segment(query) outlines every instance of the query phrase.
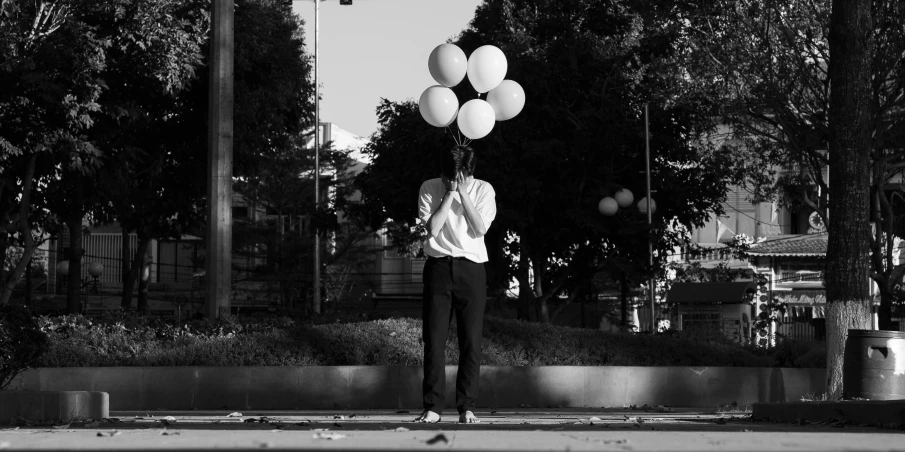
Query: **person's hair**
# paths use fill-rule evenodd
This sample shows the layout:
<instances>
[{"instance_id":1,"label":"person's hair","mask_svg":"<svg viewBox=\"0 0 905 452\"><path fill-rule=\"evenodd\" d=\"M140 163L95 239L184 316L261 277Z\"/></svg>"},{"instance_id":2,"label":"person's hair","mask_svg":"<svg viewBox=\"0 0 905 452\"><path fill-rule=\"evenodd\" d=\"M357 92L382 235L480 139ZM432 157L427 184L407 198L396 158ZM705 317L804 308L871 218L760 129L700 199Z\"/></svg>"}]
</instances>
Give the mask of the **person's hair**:
<instances>
[{"instance_id":1,"label":"person's hair","mask_svg":"<svg viewBox=\"0 0 905 452\"><path fill-rule=\"evenodd\" d=\"M457 173L461 171L466 176L473 176L476 162L476 156L474 151L471 147L463 145L456 145L441 152L441 169L442 175L448 179L455 179Z\"/></svg>"}]
</instances>

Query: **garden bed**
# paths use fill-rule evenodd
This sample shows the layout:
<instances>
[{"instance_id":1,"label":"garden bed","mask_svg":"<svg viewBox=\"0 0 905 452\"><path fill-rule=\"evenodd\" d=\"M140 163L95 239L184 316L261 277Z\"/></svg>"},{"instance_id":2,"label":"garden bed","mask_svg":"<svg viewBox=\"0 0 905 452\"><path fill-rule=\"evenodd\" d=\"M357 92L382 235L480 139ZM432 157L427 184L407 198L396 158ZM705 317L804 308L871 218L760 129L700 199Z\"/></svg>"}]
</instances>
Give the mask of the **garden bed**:
<instances>
[{"instance_id":1,"label":"garden bed","mask_svg":"<svg viewBox=\"0 0 905 452\"><path fill-rule=\"evenodd\" d=\"M94 320L79 316L43 317L40 321L41 329L48 333L51 345L36 367L211 366L417 366L422 364L421 320L408 318L365 321L342 321L326 324L299 322L283 317L250 318L215 321L195 321L176 326L153 318L117 315ZM746 347L715 337L690 336L677 333L656 334L620 334L487 317L485 321L482 364L489 366L710 366L733 367L822 367L826 361L822 344L789 342L769 350ZM447 346L447 364L457 363L456 330L453 324Z\"/></svg>"}]
</instances>

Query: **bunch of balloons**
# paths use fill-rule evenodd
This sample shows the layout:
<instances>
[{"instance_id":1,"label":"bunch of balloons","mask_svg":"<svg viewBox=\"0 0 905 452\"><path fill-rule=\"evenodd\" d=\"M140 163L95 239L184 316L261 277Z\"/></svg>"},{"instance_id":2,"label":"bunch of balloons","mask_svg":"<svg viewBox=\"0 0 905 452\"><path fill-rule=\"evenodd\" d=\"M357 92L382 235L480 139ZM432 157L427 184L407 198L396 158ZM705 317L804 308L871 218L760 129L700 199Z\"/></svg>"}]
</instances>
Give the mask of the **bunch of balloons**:
<instances>
[{"instance_id":1,"label":"bunch of balloons","mask_svg":"<svg viewBox=\"0 0 905 452\"><path fill-rule=\"evenodd\" d=\"M633 204L634 200L634 196L630 190L623 188L615 193L614 197L604 197L598 204L598 209L600 213L606 216L612 216L616 214L619 208L627 208ZM637 204L638 210L642 213L646 214L647 210L648 199L644 197ZM651 198L651 211L653 214L656 210L656 202Z\"/></svg>"},{"instance_id":2,"label":"bunch of balloons","mask_svg":"<svg viewBox=\"0 0 905 452\"><path fill-rule=\"evenodd\" d=\"M419 109L423 118L430 124L437 127L448 127L456 120L460 132L470 139L483 138L491 132L496 121L503 121L514 118L522 109L525 103L525 92L517 82L505 79L508 66L506 58L500 49L491 45L485 45L477 48L468 59L458 46L446 43L436 47L429 56L428 67L431 75L439 84L427 88L420 97ZM450 88L459 84L467 76L472 86L478 93L478 98L470 100L460 107L456 96ZM486 93L486 100L479 99L482 93Z\"/></svg>"}]
</instances>

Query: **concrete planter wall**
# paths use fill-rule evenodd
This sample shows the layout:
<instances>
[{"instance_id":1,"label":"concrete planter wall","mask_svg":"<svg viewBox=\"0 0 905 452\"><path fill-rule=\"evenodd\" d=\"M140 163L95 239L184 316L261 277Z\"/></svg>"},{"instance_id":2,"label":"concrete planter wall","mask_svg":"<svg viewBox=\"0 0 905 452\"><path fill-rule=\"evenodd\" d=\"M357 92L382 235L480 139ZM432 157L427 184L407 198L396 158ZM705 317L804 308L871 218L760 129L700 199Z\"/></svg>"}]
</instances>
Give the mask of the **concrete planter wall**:
<instances>
[{"instance_id":1,"label":"concrete planter wall","mask_svg":"<svg viewBox=\"0 0 905 452\"><path fill-rule=\"evenodd\" d=\"M263 410L308 409L418 409L421 405L420 397L422 372L421 367L364 366L332 366L328 367L118 367L96 368L40 368L26 372L18 383L23 389L47 391L103 391L109 393L110 410L177 410L258 409ZM713 407L734 403L745 405L757 402L798 401L805 395L825 392L825 369L698 367L593 367L563 366L528 367L483 366L478 407L558 406L569 407L616 407L645 404L690 407ZM447 407L454 406L455 366L447 366Z\"/></svg>"},{"instance_id":2,"label":"concrete planter wall","mask_svg":"<svg viewBox=\"0 0 905 452\"><path fill-rule=\"evenodd\" d=\"M79 419L100 419L109 417L109 397L107 393L94 391L45 391L23 390L2 390L0 394L0 420L5 426L8 421L19 417L32 421L65 421Z\"/></svg>"}]
</instances>

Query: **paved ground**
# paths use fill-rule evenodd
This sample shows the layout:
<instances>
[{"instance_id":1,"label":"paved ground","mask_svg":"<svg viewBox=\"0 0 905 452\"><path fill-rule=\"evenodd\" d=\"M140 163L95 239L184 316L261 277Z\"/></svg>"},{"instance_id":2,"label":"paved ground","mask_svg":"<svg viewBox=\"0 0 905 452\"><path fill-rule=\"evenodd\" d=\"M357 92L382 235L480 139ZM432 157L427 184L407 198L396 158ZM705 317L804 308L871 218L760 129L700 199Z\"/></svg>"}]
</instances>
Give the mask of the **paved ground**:
<instances>
[{"instance_id":1,"label":"paved ground","mask_svg":"<svg viewBox=\"0 0 905 452\"><path fill-rule=\"evenodd\" d=\"M228 412L113 412L109 420L74 423L62 426L30 425L19 419L19 426L0 429L0 450L208 450L219 449L242 450L483 450L594 450L657 451L712 450L727 451L750 450L905 450L905 436L901 430L886 430L838 423L808 424L788 424L752 422L748 413L741 411L674 409L539 409L519 408L477 412L483 423L475 425L457 425L455 411L449 412L441 423L433 425L408 423L418 412L370 411L346 412L246 412L230 417Z\"/></svg>"}]
</instances>

